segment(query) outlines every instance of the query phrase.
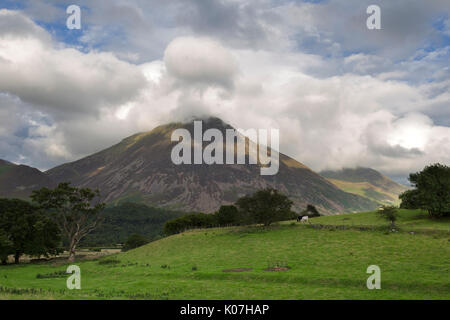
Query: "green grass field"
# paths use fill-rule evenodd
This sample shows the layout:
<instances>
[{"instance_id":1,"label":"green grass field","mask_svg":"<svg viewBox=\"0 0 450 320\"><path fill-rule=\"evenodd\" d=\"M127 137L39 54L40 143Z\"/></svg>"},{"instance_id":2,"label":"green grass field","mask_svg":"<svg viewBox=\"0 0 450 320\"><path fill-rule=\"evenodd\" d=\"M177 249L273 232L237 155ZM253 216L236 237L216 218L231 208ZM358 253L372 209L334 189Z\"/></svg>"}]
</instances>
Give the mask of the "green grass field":
<instances>
[{"instance_id":1,"label":"green grass field","mask_svg":"<svg viewBox=\"0 0 450 320\"><path fill-rule=\"evenodd\" d=\"M386 232L388 223L372 212L315 218L310 221L315 225L325 225L329 227L320 229L294 222L284 222L268 228L258 227L241 227L195 230L165 238L134 250L93 261L82 261L75 263L81 267L81 290L67 290L66 277L37 279L37 274L44 275L66 270L67 265L48 264L36 265L25 264L0 266L0 298L5 299L450 299L450 220L428 220L421 211L400 210L399 232ZM367 290L366 283L368 276L366 270L369 265L378 265L381 269L381 290ZM290 267L288 271L264 271L276 265ZM245 272L222 272L233 268L252 268ZM374 226L374 230L360 231L357 226ZM104 259L121 261L108 264L98 264ZM347 225L349 229L343 230L329 226Z\"/></svg>"}]
</instances>

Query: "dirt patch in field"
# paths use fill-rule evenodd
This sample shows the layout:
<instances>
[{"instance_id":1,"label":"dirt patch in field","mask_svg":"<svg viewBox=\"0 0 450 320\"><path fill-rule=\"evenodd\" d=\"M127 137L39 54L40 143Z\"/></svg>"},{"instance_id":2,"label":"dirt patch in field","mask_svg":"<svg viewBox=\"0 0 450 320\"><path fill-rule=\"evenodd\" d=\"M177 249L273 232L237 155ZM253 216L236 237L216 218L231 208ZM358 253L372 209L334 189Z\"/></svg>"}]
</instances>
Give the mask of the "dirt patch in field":
<instances>
[{"instance_id":1,"label":"dirt patch in field","mask_svg":"<svg viewBox=\"0 0 450 320\"><path fill-rule=\"evenodd\" d=\"M250 271L253 269L251 268L236 268L232 269L227 269L221 271L223 272L241 272Z\"/></svg>"},{"instance_id":2,"label":"dirt patch in field","mask_svg":"<svg viewBox=\"0 0 450 320\"><path fill-rule=\"evenodd\" d=\"M264 271L285 271L290 270L290 267L274 267L270 268L264 269Z\"/></svg>"}]
</instances>

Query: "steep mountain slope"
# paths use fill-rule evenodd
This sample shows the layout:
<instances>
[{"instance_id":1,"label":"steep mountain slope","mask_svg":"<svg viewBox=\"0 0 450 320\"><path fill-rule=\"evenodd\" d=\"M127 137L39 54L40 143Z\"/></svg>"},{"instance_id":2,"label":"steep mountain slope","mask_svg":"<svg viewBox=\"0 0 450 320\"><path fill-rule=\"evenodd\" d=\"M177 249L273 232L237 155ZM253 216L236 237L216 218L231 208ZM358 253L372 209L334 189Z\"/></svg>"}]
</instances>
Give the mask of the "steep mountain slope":
<instances>
[{"instance_id":1,"label":"steep mountain slope","mask_svg":"<svg viewBox=\"0 0 450 320\"><path fill-rule=\"evenodd\" d=\"M264 187L273 187L290 196L298 209L304 208L307 203L312 203L327 213L372 209L376 206L375 202L356 195L344 192L325 179L302 164L285 155L280 154L280 165L278 174L271 176L260 176L260 165L215 164L211 165L193 165L186 164L176 165L171 162L171 150L178 142L171 142L171 132L178 128L187 129L193 137L194 123L176 123L160 126L151 131L137 134L126 138L116 145L80 160L62 165L46 172L55 181L69 181L78 186L100 188L104 201L116 203L123 201L138 201L155 206L162 206L187 211L198 210L211 213L223 204L232 203L239 197ZM215 117L203 121L203 131L210 128L216 128L224 132L231 127Z\"/></svg>"},{"instance_id":2,"label":"steep mountain slope","mask_svg":"<svg viewBox=\"0 0 450 320\"><path fill-rule=\"evenodd\" d=\"M408 189L407 187L399 184L375 170L368 168L359 167L357 168L347 168L337 171L333 171L329 170L320 172L320 174L338 187L347 192L353 193L367 198L382 204L398 204L399 200L398 195Z\"/></svg>"},{"instance_id":3,"label":"steep mountain slope","mask_svg":"<svg viewBox=\"0 0 450 320\"><path fill-rule=\"evenodd\" d=\"M7 197L26 198L30 195L32 190L46 186L47 188L55 185L49 176L35 168L24 165L17 165L0 159L0 197Z\"/></svg>"}]
</instances>

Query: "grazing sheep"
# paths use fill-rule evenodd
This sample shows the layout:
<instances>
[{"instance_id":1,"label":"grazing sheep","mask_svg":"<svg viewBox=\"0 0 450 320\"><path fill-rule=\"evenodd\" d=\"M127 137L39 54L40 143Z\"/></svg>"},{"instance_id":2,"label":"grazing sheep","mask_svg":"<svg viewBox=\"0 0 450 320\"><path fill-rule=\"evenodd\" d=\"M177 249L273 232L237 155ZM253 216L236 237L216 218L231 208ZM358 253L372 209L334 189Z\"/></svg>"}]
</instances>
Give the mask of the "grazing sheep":
<instances>
[{"instance_id":1,"label":"grazing sheep","mask_svg":"<svg viewBox=\"0 0 450 320\"><path fill-rule=\"evenodd\" d=\"M297 218L297 222L301 222L301 223L305 222L309 222L308 217L309 216L304 215L306 216L298 216Z\"/></svg>"}]
</instances>

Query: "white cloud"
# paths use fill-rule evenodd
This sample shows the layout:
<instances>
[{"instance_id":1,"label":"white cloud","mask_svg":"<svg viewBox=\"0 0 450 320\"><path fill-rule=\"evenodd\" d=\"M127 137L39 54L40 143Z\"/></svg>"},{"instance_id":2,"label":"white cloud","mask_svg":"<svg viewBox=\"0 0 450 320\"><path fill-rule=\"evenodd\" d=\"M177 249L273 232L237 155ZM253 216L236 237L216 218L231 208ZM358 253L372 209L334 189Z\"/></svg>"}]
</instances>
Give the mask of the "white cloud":
<instances>
[{"instance_id":1,"label":"white cloud","mask_svg":"<svg viewBox=\"0 0 450 320\"><path fill-rule=\"evenodd\" d=\"M136 96L145 84L145 79L138 68L120 60L110 53L92 51L88 53L83 53L72 48L58 48L49 41L41 40L50 38L46 31L37 26L28 18L20 13L4 10L0 12L0 24L14 24L20 26L20 34L14 30L10 32L3 30L0 34L0 91L8 92L17 96L23 101L37 105L54 116L63 118L80 113L89 113L96 114L99 108L126 102Z\"/></svg>"},{"instance_id":2,"label":"white cloud","mask_svg":"<svg viewBox=\"0 0 450 320\"><path fill-rule=\"evenodd\" d=\"M220 117L237 128L280 128L281 150L316 170L360 165L372 167L394 175L403 175L420 169L430 162L450 163L449 93L450 83L442 66L449 52L443 48L434 53L423 53L420 60L413 56L399 63L388 57L375 53L355 53L343 58L326 50L323 56L310 50L292 50L289 33L271 47L243 48L232 41L223 33L220 37L196 35L165 39L164 55L137 65L124 61L112 53L93 51L85 53L53 41L48 33L22 14L3 10L0 14L0 21L13 18L18 26L0 31L0 91L8 93L0 96L0 116L8 115L9 120L0 119L1 158L12 154L15 160L24 155L27 162L43 168L90 154L109 146L127 136L170 121L186 119L192 116L211 115ZM292 25L300 12L304 20L301 25L320 42L335 50L346 49L348 38L340 39L322 30L327 22L317 23L316 7L312 3L293 7L279 7L277 13L290 12ZM427 74L440 81L411 81ZM26 139L17 133L24 129L28 131ZM139 22L133 27L139 29L143 25ZM281 27L273 32L286 30Z\"/></svg>"},{"instance_id":3,"label":"white cloud","mask_svg":"<svg viewBox=\"0 0 450 320\"><path fill-rule=\"evenodd\" d=\"M181 37L175 39L170 43L165 51L164 58L165 65L169 74L183 83L181 85L188 87L191 86L208 86L215 85L230 89L234 86L234 78L237 72L237 66L232 55L223 47L218 42L205 38Z\"/></svg>"}]
</instances>

